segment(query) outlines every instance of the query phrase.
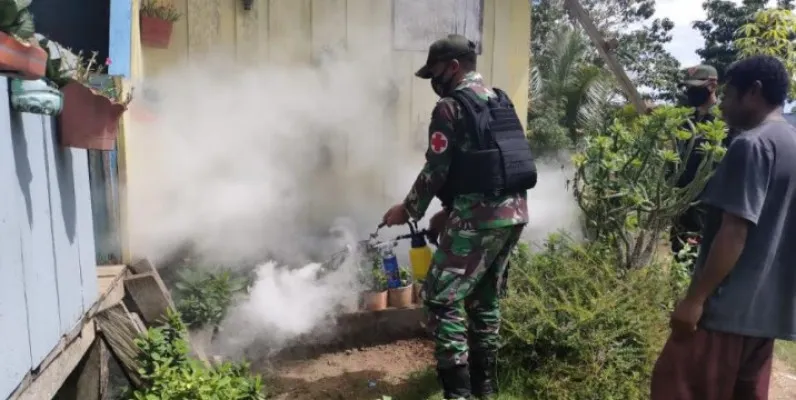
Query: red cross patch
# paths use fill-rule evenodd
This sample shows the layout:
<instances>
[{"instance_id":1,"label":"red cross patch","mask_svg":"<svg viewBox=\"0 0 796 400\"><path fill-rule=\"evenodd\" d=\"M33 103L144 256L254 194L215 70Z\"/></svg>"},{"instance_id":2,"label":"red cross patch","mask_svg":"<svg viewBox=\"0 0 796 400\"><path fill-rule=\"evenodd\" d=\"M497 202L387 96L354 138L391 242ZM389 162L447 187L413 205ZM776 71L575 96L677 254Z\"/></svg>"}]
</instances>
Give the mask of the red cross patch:
<instances>
[{"instance_id":1,"label":"red cross patch","mask_svg":"<svg viewBox=\"0 0 796 400\"><path fill-rule=\"evenodd\" d=\"M448 140L446 136L441 131L437 131L431 134L430 141L430 148L433 153L437 154L441 154L447 149L448 145Z\"/></svg>"}]
</instances>

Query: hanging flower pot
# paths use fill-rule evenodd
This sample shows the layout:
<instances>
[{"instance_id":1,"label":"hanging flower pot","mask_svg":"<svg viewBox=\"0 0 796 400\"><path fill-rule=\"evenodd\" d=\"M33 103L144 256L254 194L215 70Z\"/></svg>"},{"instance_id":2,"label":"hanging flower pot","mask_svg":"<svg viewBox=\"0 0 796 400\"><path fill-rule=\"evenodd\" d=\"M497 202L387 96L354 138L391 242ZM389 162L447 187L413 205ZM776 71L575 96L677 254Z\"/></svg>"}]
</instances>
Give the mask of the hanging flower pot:
<instances>
[{"instance_id":1,"label":"hanging flower pot","mask_svg":"<svg viewBox=\"0 0 796 400\"><path fill-rule=\"evenodd\" d=\"M141 40L142 44L149 47L164 49L169 47L173 26L172 22L155 17L144 16L142 15L140 20Z\"/></svg>"},{"instance_id":2,"label":"hanging flower pot","mask_svg":"<svg viewBox=\"0 0 796 400\"><path fill-rule=\"evenodd\" d=\"M140 13L140 25L141 43L148 47L164 49L169 47L171 37L173 28L173 23L180 19L180 14L172 4L166 3L162 3L158 0L144 0L141 6Z\"/></svg>"},{"instance_id":3,"label":"hanging flower pot","mask_svg":"<svg viewBox=\"0 0 796 400\"><path fill-rule=\"evenodd\" d=\"M118 133L119 121L127 106L114 101L100 93L76 81L72 81L61 89L64 97L63 109L59 119L60 145L86 149L105 150L113 150Z\"/></svg>"},{"instance_id":4,"label":"hanging flower pot","mask_svg":"<svg viewBox=\"0 0 796 400\"><path fill-rule=\"evenodd\" d=\"M10 102L12 107L15 111L46 115L52 116L57 115L61 112L63 103L63 94L56 88L51 86L44 79L32 80L13 79L11 82L11 91Z\"/></svg>"},{"instance_id":5,"label":"hanging flower pot","mask_svg":"<svg viewBox=\"0 0 796 400\"><path fill-rule=\"evenodd\" d=\"M47 59L47 52L39 47L31 44L22 42L10 35L0 31L0 74L21 79L34 80L42 78L45 74Z\"/></svg>"}]
</instances>

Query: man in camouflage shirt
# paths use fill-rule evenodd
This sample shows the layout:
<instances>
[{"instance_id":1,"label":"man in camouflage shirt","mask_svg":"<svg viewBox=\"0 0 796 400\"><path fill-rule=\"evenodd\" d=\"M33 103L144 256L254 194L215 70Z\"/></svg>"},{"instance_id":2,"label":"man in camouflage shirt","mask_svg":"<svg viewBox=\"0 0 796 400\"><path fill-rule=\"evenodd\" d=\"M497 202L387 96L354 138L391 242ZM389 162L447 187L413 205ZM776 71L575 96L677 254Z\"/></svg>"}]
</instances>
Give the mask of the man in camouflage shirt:
<instances>
[{"instance_id":1,"label":"man in camouflage shirt","mask_svg":"<svg viewBox=\"0 0 796 400\"><path fill-rule=\"evenodd\" d=\"M443 204L443 210L431 218L431 227L440 233L439 246L433 257L431 269L423 287L422 294L428 317L428 327L436 342L435 354L438 373L446 399L470 398L471 393L482 399L497 392L495 374L500 322L499 300L503 287L508 256L517 243L528 218L526 192L491 197L481 194L458 195ZM449 95L455 90L473 90L483 102L496 94L484 84L482 76L476 70L475 44L460 35L450 35L431 44L427 64L415 73L418 78L430 79L432 88L441 98L432 112L429 130L429 141L425 164L404 201L394 206L385 214L383 222L389 226L403 224L410 219L421 220L434 196L438 196L446 181L455 153L473 147L465 133L464 108Z\"/></svg>"}]
</instances>

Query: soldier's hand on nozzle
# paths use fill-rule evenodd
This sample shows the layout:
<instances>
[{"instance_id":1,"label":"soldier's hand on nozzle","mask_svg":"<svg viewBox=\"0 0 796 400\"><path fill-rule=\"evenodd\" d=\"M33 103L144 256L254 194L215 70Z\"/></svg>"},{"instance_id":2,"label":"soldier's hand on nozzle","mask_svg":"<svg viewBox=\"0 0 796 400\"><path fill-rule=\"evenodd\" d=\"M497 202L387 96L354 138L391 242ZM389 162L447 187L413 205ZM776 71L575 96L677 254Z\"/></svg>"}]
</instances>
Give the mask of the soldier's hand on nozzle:
<instances>
[{"instance_id":1,"label":"soldier's hand on nozzle","mask_svg":"<svg viewBox=\"0 0 796 400\"><path fill-rule=\"evenodd\" d=\"M405 207L401 202L391 207L383 216L382 223L388 227L406 224L409 220L409 215Z\"/></svg>"}]
</instances>

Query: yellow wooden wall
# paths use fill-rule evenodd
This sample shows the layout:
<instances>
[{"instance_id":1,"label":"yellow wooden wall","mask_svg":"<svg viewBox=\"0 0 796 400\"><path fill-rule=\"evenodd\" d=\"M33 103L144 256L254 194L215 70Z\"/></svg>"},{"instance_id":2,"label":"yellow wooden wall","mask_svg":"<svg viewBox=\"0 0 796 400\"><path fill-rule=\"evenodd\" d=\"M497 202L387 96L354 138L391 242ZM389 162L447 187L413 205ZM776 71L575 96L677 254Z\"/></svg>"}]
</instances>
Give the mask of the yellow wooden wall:
<instances>
[{"instance_id":1,"label":"yellow wooden wall","mask_svg":"<svg viewBox=\"0 0 796 400\"><path fill-rule=\"evenodd\" d=\"M425 125L436 98L426 81L415 78L414 73L425 61L425 51L391 51L392 11L392 0L254 0L253 10L243 10L242 0L162 0L172 2L184 16L175 24L170 47L166 49L143 48L143 75L149 76L163 71L171 66L198 58L210 52L232 56L241 64L309 62L325 48L343 45L354 51L361 45L373 50L372 40L387 44L384 51L391 52L393 62L400 71L394 75L399 81L400 93L396 110L397 131L406 136L426 131L425 126L418 129L418 125ZM512 98L518 110L527 109L530 31L530 5L528 0L484 0L483 51L478 62L480 71L489 83L506 91Z\"/></svg>"}]
</instances>

